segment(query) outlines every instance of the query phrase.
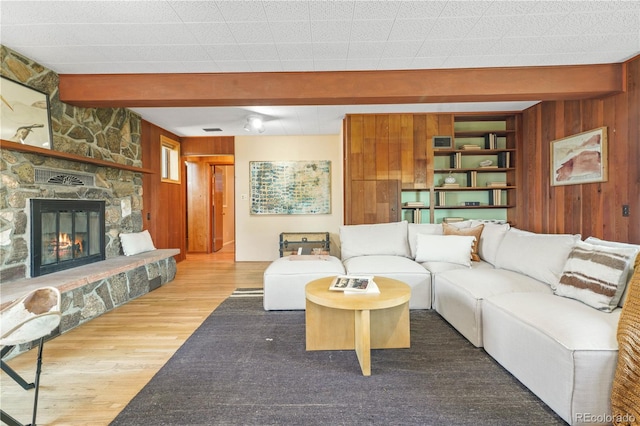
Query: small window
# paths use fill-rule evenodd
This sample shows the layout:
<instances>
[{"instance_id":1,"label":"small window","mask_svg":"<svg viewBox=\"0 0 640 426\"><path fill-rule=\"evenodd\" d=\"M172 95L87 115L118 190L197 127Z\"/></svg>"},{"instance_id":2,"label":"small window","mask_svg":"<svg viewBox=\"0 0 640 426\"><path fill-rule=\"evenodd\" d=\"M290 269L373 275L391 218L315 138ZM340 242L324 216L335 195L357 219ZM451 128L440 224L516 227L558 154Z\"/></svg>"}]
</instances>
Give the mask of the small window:
<instances>
[{"instance_id":1,"label":"small window","mask_svg":"<svg viewBox=\"0 0 640 426\"><path fill-rule=\"evenodd\" d=\"M179 142L175 141L161 135L161 181L169 183L180 183L180 146Z\"/></svg>"}]
</instances>

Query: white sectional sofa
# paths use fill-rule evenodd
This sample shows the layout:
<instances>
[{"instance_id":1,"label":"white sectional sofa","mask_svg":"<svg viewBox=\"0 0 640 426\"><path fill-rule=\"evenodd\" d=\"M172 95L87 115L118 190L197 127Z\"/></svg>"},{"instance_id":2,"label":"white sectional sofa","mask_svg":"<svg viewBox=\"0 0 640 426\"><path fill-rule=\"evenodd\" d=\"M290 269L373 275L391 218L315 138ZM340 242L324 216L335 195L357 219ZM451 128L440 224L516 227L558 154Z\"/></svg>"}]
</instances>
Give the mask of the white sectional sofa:
<instances>
[{"instance_id":1,"label":"white sectional sofa","mask_svg":"<svg viewBox=\"0 0 640 426\"><path fill-rule=\"evenodd\" d=\"M539 234L512 228L503 222L471 220L455 224L455 229L448 225L399 223L341 226L340 231L341 259L334 258L332 265L340 269L336 262L341 262L346 274L368 274L393 278L409 283L412 290L410 309L434 309L476 347L482 348L535 394L569 424L611 424L610 398L618 351L616 332L626 285L631 277L640 246L606 241L590 237L583 242L580 235ZM303 290L298 301L282 304L300 309L304 307ZM270 286L276 286L280 277L269 276ZM477 260L472 261L470 255L475 250ZM280 267L288 268L283 260L279 260ZM300 279L294 286L305 287Z\"/></svg>"}]
</instances>

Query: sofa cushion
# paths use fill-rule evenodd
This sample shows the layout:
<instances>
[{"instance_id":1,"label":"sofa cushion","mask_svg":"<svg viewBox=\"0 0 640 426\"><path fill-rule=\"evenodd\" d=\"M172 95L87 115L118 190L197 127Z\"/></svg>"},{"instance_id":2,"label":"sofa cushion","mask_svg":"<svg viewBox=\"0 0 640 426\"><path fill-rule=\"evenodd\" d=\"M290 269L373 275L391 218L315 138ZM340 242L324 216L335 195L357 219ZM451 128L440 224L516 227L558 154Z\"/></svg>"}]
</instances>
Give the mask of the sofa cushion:
<instances>
[{"instance_id":1,"label":"sofa cushion","mask_svg":"<svg viewBox=\"0 0 640 426\"><path fill-rule=\"evenodd\" d=\"M610 313L617 305L626 286L630 266L638 251L632 248L621 248L590 244L579 240L572 250L565 265L563 273L555 290L556 295L575 299L597 309Z\"/></svg>"},{"instance_id":2,"label":"sofa cushion","mask_svg":"<svg viewBox=\"0 0 640 426\"><path fill-rule=\"evenodd\" d=\"M387 255L411 257L408 241L408 221L402 221L400 222L379 224L363 225L344 225L339 228L340 241L341 247L341 257L343 261L355 256Z\"/></svg>"},{"instance_id":3,"label":"sofa cushion","mask_svg":"<svg viewBox=\"0 0 640 426\"><path fill-rule=\"evenodd\" d=\"M444 235L469 236L474 236L474 241L472 247L470 258L474 261L479 261L480 259L478 252L479 242L485 225L481 224L474 227L468 228L457 228L453 226L446 223L442 223Z\"/></svg>"},{"instance_id":4,"label":"sofa cushion","mask_svg":"<svg viewBox=\"0 0 640 426\"><path fill-rule=\"evenodd\" d=\"M469 267L471 266L471 254L475 240L475 236L451 235L439 235L417 234L417 245L416 262L426 262L430 261L455 263Z\"/></svg>"},{"instance_id":5,"label":"sofa cushion","mask_svg":"<svg viewBox=\"0 0 640 426\"><path fill-rule=\"evenodd\" d=\"M512 228L504 236L497 253L495 267L522 273L545 283L555 288L558 282L569 254L576 243L580 239L580 235L558 234L537 234Z\"/></svg>"},{"instance_id":6,"label":"sofa cushion","mask_svg":"<svg viewBox=\"0 0 640 426\"><path fill-rule=\"evenodd\" d=\"M612 247L628 248L632 248L637 249L638 253L635 260L629 269L627 280L627 284L628 284L634 272L635 268L637 268L640 261L640 245L637 245L603 240L593 237L589 237L584 241L587 243ZM628 285L627 285L624 290L623 294L618 305L618 306L622 307L626 298L628 291Z\"/></svg>"},{"instance_id":7,"label":"sofa cushion","mask_svg":"<svg viewBox=\"0 0 640 426\"><path fill-rule=\"evenodd\" d=\"M480 239L478 250L479 255L481 259L493 265L495 265L497 255L500 244L505 235L510 230L510 225L507 223L497 223L476 221L472 221L472 227L477 226L484 223L484 227Z\"/></svg>"},{"instance_id":8,"label":"sofa cushion","mask_svg":"<svg viewBox=\"0 0 640 426\"><path fill-rule=\"evenodd\" d=\"M410 247L411 257L415 259L416 255L417 245L417 235L422 234L441 235L443 232L443 227L439 224L422 224L408 223L408 242Z\"/></svg>"}]
</instances>

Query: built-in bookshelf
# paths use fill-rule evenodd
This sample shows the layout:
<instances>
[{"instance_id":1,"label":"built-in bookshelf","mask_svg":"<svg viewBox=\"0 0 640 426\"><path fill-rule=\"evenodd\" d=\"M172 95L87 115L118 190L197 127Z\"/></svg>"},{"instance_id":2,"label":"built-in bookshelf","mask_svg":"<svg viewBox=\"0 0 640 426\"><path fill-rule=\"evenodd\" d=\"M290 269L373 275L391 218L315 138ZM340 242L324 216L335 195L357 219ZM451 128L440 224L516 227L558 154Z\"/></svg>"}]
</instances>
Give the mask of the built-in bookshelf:
<instances>
[{"instance_id":1,"label":"built-in bookshelf","mask_svg":"<svg viewBox=\"0 0 640 426\"><path fill-rule=\"evenodd\" d=\"M513 115L465 115L454 117L454 127L453 144L451 148L433 150L433 187L421 191L404 191L402 207L405 219L418 223L439 223L448 218L507 219L508 209L515 207L516 197L515 174L516 121ZM428 200L422 207L411 203L412 201L419 202ZM428 208L429 216L425 213Z\"/></svg>"}]
</instances>

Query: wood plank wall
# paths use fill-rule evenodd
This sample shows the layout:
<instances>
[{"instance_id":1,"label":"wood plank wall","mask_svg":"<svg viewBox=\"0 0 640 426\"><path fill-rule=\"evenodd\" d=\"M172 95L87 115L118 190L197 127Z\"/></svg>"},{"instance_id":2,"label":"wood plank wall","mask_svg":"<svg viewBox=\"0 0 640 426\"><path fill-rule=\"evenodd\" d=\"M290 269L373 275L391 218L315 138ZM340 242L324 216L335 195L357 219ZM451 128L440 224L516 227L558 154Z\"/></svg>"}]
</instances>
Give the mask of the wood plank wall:
<instances>
[{"instance_id":1,"label":"wood plank wall","mask_svg":"<svg viewBox=\"0 0 640 426\"><path fill-rule=\"evenodd\" d=\"M143 175L143 228L148 230L157 248L180 248L181 254L175 257L177 261L184 260L186 256L186 206L184 186L184 170L182 170L182 183L178 184L161 182L161 162L160 139L161 135L176 141L180 141L179 137L142 119L141 128L141 138L143 167L155 171L155 173Z\"/></svg>"},{"instance_id":2,"label":"wood plank wall","mask_svg":"<svg viewBox=\"0 0 640 426\"><path fill-rule=\"evenodd\" d=\"M433 184L433 162L427 160L433 156L432 137L440 135L453 135L453 114L353 114L346 117L344 123L345 144L344 173L345 208L344 215L344 224L364 224L394 222L399 221L401 216L400 206L402 189L429 189Z\"/></svg>"},{"instance_id":3,"label":"wood plank wall","mask_svg":"<svg viewBox=\"0 0 640 426\"><path fill-rule=\"evenodd\" d=\"M640 244L640 57L626 63L627 90L623 93L600 99L577 101L549 101L533 106L523 113L523 137L518 148L518 203L514 222L517 227L536 232L559 233L580 233L583 238L593 236L604 239ZM550 141L602 126L608 126L608 155L609 177L607 182L553 187L550 186ZM622 217L622 204L630 205L630 217Z\"/></svg>"}]
</instances>

